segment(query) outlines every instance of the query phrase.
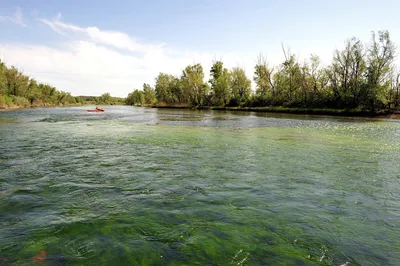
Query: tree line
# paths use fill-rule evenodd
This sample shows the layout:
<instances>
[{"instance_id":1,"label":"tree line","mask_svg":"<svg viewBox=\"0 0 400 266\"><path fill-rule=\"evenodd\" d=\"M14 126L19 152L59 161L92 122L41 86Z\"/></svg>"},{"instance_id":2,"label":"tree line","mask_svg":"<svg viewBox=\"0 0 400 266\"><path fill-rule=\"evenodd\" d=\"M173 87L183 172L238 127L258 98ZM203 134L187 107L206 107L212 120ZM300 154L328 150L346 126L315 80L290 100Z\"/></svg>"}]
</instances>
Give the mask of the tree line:
<instances>
[{"instance_id":1,"label":"tree line","mask_svg":"<svg viewBox=\"0 0 400 266\"><path fill-rule=\"evenodd\" d=\"M61 105L72 104L76 104L76 98L67 92L59 91L54 87L50 85L38 82L34 79L24 74L16 68L14 66L8 67L4 62L0 61L0 107L10 107L15 106L19 107L36 106Z\"/></svg>"},{"instance_id":2,"label":"tree line","mask_svg":"<svg viewBox=\"0 0 400 266\"><path fill-rule=\"evenodd\" d=\"M125 103L125 98L112 97L109 93L104 93L100 96L72 96L70 93L58 90L54 87L50 85L38 82L33 78L31 78L13 66L8 67L4 62L0 61L0 108L15 107L42 106L68 105L83 104L110 105Z\"/></svg>"},{"instance_id":3,"label":"tree line","mask_svg":"<svg viewBox=\"0 0 400 266\"><path fill-rule=\"evenodd\" d=\"M121 97L114 97L110 95L111 94L107 92L99 96L78 96L76 97L77 103L84 104L106 105L121 105L125 104L126 99Z\"/></svg>"},{"instance_id":4,"label":"tree line","mask_svg":"<svg viewBox=\"0 0 400 266\"><path fill-rule=\"evenodd\" d=\"M358 108L368 110L399 108L400 73L394 64L396 48L391 39L388 31L379 31L378 33L372 32L371 40L366 44L354 37L346 41L343 49L334 51L331 65L323 66L318 56L314 55L302 63L290 50L283 47L284 60L279 66L271 67L268 63L265 56L260 55L254 68L254 75L252 80L247 77L244 69L240 67L229 69L225 68L222 61L214 61L210 71L210 80L204 82L204 71L201 64L188 65L179 77L164 73L160 73L155 79L155 85L143 84L143 90L136 89L126 97L126 105L155 105L228 106L259 107L268 106L302 107L307 108ZM255 85L255 91L251 90L253 81Z\"/></svg>"}]
</instances>

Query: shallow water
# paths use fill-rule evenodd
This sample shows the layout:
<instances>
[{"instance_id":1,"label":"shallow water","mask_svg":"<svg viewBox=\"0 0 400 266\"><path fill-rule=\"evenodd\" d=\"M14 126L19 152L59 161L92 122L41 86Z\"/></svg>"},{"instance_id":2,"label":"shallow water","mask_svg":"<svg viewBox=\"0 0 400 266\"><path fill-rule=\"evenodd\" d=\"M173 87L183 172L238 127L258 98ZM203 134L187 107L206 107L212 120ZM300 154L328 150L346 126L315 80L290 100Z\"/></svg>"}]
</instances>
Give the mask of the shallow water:
<instances>
[{"instance_id":1,"label":"shallow water","mask_svg":"<svg viewBox=\"0 0 400 266\"><path fill-rule=\"evenodd\" d=\"M337 118L331 117L252 113L120 107L105 107L106 113L87 113L89 107L24 109L0 112L0 265L33 265L36 254L42 254L44 265L339 265L349 261L353 265L400 265L400 120L385 119Z\"/></svg>"}]
</instances>

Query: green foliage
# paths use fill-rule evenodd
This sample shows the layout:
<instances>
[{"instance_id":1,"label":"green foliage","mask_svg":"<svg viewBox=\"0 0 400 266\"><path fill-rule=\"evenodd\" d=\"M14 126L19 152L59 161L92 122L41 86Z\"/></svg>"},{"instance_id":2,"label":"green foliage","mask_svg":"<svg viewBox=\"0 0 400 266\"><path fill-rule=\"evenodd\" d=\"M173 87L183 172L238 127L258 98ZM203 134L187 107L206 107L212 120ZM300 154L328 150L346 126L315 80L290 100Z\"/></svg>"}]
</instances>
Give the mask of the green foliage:
<instances>
[{"instance_id":1,"label":"green foliage","mask_svg":"<svg viewBox=\"0 0 400 266\"><path fill-rule=\"evenodd\" d=\"M22 107L46 105L63 105L74 104L76 103L75 98L70 95L70 93L62 92L58 91L56 88L46 84L40 83L38 84L36 80L25 75L14 66L8 67L2 62L0 62L0 95L1 97L0 104L3 108L10 107Z\"/></svg>"},{"instance_id":2,"label":"green foliage","mask_svg":"<svg viewBox=\"0 0 400 266\"><path fill-rule=\"evenodd\" d=\"M76 104L80 104L80 105L84 104L84 101L82 97L78 96L76 96L75 98L74 96Z\"/></svg>"},{"instance_id":3,"label":"green foliage","mask_svg":"<svg viewBox=\"0 0 400 266\"><path fill-rule=\"evenodd\" d=\"M231 75L227 69L223 67L223 62L218 61L213 64L210 72L211 78L209 82L211 85L212 97L212 101L213 105L227 105L230 101L232 92L231 89Z\"/></svg>"},{"instance_id":4,"label":"green foliage","mask_svg":"<svg viewBox=\"0 0 400 266\"><path fill-rule=\"evenodd\" d=\"M188 65L183 71L180 79L165 73L160 73L155 81L155 97L159 104L165 104L169 106L184 104L195 106L202 106L209 105L222 107L227 106L256 107L279 106L286 108L308 109L315 108L359 109L366 112L387 108L398 109L400 102L400 72L394 68L395 47L387 31L380 31L376 34L372 33L371 42L366 45L356 38L352 38L346 41L343 49L335 51L330 65L323 67L318 56L312 54L309 61L299 62L296 56L288 49L283 48L284 61L276 67L269 67L265 57L260 55L254 69L255 94L251 88L251 81L247 78L244 70L240 68L225 69L222 61L215 61L210 70L209 86L204 81L204 73L201 64ZM148 96L142 101L133 101L133 94L128 95L127 104L155 102L149 85L148 93L143 93Z\"/></svg>"},{"instance_id":5,"label":"green foliage","mask_svg":"<svg viewBox=\"0 0 400 266\"><path fill-rule=\"evenodd\" d=\"M157 100L159 103L172 104L180 104L186 102L186 97L183 92L182 84L180 79L173 76L174 75L169 75L164 73L160 73L155 81L155 91Z\"/></svg>"},{"instance_id":6,"label":"green foliage","mask_svg":"<svg viewBox=\"0 0 400 266\"><path fill-rule=\"evenodd\" d=\"M14 101L13 100L15 96L12 95L8 96L6 94L5 99L5 104L8 106L12 106L14 105Z\"/></svg>"},{"instance_id":7,"label":"green foliage","mask_svg":"<svg viewBox=\"0 0 400 266\"><path fill-rule=\"evenodd\" d=\"M111 95L109 94L111 93L106 92L108 93L104 93L99 97L97 99L97 104L110 104L112 99Z\"/></svg>"},{"instance_id":8,"label":"green foliage","mask_svg":"<svg viewBox=\"0 0 400 266\"><path fill-rule=\"evenodd\" d=\"M101 105L122 105L126 103L126 98L114 97L109 94L111 93L104 93L100 96L78 96L74 97L70 95L67 95L68 99L72 102L73 102L77 104L89 104L94 105L92 104Z\"/></svg>"},{"instance_id":9,"label":"green foliage","mask_svg":"<svg viewBox=\"0 0 400 266\"><path fill-rule=\"evenodd\" d=\"M6 101L6 96L2 95L0 95L0 108L5 108L7 106Z\"/></svg>"},{"instance_id":10,"label":"green foliage","mask_svg":"<svg viewBox=\"0 0 400 266\"><path fill-rule=\"evenodd\" d=\"M45 106L57 105L90 104L124 104L125 100L124 98L112 97L109 93L105 93L98 97L92 96L80 96L74 97L69 92L59 91L54 87L50 85L36 82L38 81L25 75L13 66L9 68L2 62L0 62L0 107L4 108L11 107Z\"/></svg>"},{"instance_id":11,"label":"green foliage","mask_svg":"<svg viewBox=\"0 0 400 266\"><path fill-rule=\"evenodd\" d=\"M140 105L144 104L145 100L144 99L144 95L143 91L137 90L136 88L136 90L129 94L127 98L126 99L125 103L128 105Z\"/></svg>"},{"instance_id":12,"label":"green foliage","mask_svg":"<svg viewBox=\"0 0 400 266\"><path fill-rule=\"evenodd\" d=\"M283 49L284 61L275 67L270 67L265 57L260 55L254 68L255 94L251 88L251 80L247 78L244 70L240 68L226 69L222 61L215 61L210 70L210 78L208 83L204 82L204 71L201 64L188 65L182 72L180 78L166 73L160 73L155 79L155 84L154 88L147 84L143 84L143 89L132 91L126 99L113 97L109 93L105 93L98 97L90 96L73 97L70 93L59 91L54 87L47 84L40 83L24 74L13 66L9 67L0 61L0 106L4 108L11 106L32 106L82 104L86 103L97 104L159 105L176 106L186 105L197 106L228 106L257 107L278 106L294 108L320 108L357 109L374 111L380 109L398 109L400 102L400 73L394 66L396 48L391 39L388 31L380 31L372 34L371 41L367 44L354 37L346 41L343 49L335 51L330 65L322 66L318 56L312 55L308 61L300 62L296 56L288 49Z\"/></svg>"},{"instance_id":13,"label":"green foliage","mask_svg":"<svg viewBox=\"0 0 400 266\"><path fill-rule=\"evenodd\" d=\"M125 104L128 105L133 105L135 104L134 99L134 92L130 92L132 93L129 93L125 100Z\"/></svg>"},{"instance_id":14,"label":"green foliage","mask_svg":"<svg viewBox=\"0 0 400 266\"><path fill-rule=\"evenodd\" d=\"M174 92L173 88L174 84L174 76L163 73L160 73L156 79L155 82L155 92L158 102L163 103L170 104L175 102L174 96Z\"/></svg>"},{"instance_id":15,"label":"green foliage","mask_svg":"<svg viewBox=\"0 0 400 266\"><path fill-rule=\"evenodd\" d=\"M259 100L265 100L266 98L275 97L276 95L274 84L272 79L273 73L273 69L270 69L267 62L266 58L262 55L261 54L258 58L258 62L255 66L254 78L253 79L256 84L256 95Z\"/></svg>"},{"instance_id":16,"label":"green foliage","mask_svg":"<svg viewBox=\"0 0 400 266\"><path fill-rule=\"evenodd\" d=\"M155 80L155 90L148 84L143 84L143 91L136 90L129 94L125 101L126 104L131 105L152 105L157 103L161 106L164 104L171 106L178 105L185 105L189 104L197 106L205 104L210 101L208 97L209 95L210 87L203 82L204 74L202 66L198 64L186 67L186 69L182 72L182 76L179 78L173 76L165 73L160 73Z\"/></svg>"},{"instance_id":17,"label":"green foliage","mask_svg":"<svg viewBox=\"0 0 400 266\"><path fill-rule=\"evenodd\" d=\"M144 104L148 105L152 105L153 104L157 101L156 96L155 90L148 84L144 83L143 86L143 92L144 100Z\"/></svg>"},{"instance_id":18,"label":"green foliage","mask_svg":"<svg viewBox=\"0 0 400 266\"><path fill-rule=\"evenodd\" d=\"M391 41L389 31L378 31L378 39L374 31L372 34L372 38L367 57L368 64L367 73L367 79L368 81L364 91L365 95L364 104L372 109L384 105L384 99L389 90L391 81L390 76L393 66L395 55L395 45Z\"/></svg>"},{"instance_id":19,"label":"green foliage","mask_svg":"<svg viewBox=\"0 0 400 266\"><path fill-rule=\"evenodd\" d=\"M173 95L174 104L175 103L181 104L183 103L187 103L188 100L187 95L184 94L182 83L181 79L175 77L171 80L170 85L171 94Z\"/></svg>"},{"instance_id":20,"label":"green foliage","mask_svg":"<svg viewBox=\"0 0 400 266\"><path fill-rule=\"evenodd\" d=\"M231 83L232 95L232 99L234 103L233 105L243 105L249 102L252 93L251 88L251 80L249 80L246 76L244 69L237 67L232 69L231 74Z\"/></svg>"},{"instance_id":21,"label":"green foliage","mask_svg":"<svg viewBox=\"0 0 400 266\"><path fill-rule=\"evenodd\" d=\"M5 64L4 63L0 61L0 95L7 95L8 93L8 91L7 76L6 76L8 71L9 71Z\"/></svg>"},{"instance_id":22,"label":"green foliage","mask_svg":"<svg viewBox=\"0 0 400 266\"><path fill-rule=\"evenodd\" d=\"M125 100L125 104L130 105L139 105L137 106L144 105L150 105L155 104L157 100L156 97L156 92L150 85L145 83L144 85L143 83L143 90L139 90L137 89L132 92L128 94L128 96Z\"/></svg>"},{"instance_id":23,"label":"green foliage","mask_svg":"<svg viewBox=\"0 0 400 266\"><path fill-rule=\"evenodd\" d=\"M327 72L329 79L329 86L333 93L334 97L333 99L336 103L338 107L345 107L343 106L353 107L357 106L363 93L363 89L366 83L365 76L366 67L365 56L365 50L362 44L359 40L352 38L346 42L344 50L340 51L336 50L332 61L332 65L328 68Z\"/></svg>"},{"instance_id":24,"label":"green foliage","mask_svg":"<svg viewBox=\"0 0 400 266\"><path fill-rule=\"evenodd\" d=\"M194 65L188 66L183 70L181 79L182 85L182 91L187 97L190 103L195 106L201 105L206 102L206 98L210 89L208 85L204 83L204 75L203 68L200 63Z\"/></svg>"},{"instance_id":25,"label":"green foliage","mask_svg":"<svg viewBox=\"0 0 400 266\"><path fill-rule=\"evenodd\" d=\"M17 106L19 106L28 107L30 104L28 100L29 99L23 98L25 97L14 96L13 99L13 103Z\"/></svg>"}]
</instances>

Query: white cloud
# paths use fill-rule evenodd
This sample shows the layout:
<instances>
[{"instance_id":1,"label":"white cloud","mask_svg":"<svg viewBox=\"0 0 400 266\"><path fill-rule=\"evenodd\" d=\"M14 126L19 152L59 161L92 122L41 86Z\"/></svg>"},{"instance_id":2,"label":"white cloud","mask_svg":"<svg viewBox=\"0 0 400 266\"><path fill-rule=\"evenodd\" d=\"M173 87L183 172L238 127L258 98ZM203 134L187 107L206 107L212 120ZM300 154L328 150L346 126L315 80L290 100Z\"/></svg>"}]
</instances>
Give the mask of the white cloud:
<instances>
[{"instance_id":1,"label":"white cloud","mask_svg":"<svg viewBox=\"0 0 400 266\"><path fill-rule=\"evenodd\" d=\"M70 92L74 95L98 95L109 91L112 95L125 97L131 91L142 88L143 83L154 84L154 79L160 71L180 76L183 68L188 65L198 63L202 64L205 74L205 81L209 80L209 71L212 63L215 59L224 61L225 67L230 68L238 66L245 68L248 78L253 79L253 68L256 62L259 51L250 54L227 53L196 52L188 50L179 50L162 43L146 43L126 33L101 29L95 26L86 27L65 22L59 13L54 19L39 18L39 21L61 36L60 43L52 47L40 45L0 42L0 56L7 64L16 66L41 82L49 83L61 90ZM299 59L302 63L312 51L319 55L324 63L329 63L334 46L330 41L312 41L296 42L293 47L302 52ZM282 62L283 56L279 42L269 53L267 58L271 66L275 66ZM0 21L12 22L25 27L22 11L18 8L13 16L0 16ZM34 10L34 17L39 16L39 11ZM34 25L29 25L31 30L35 30Z\"/></svg>"},{"instance_id":2,"label":"white cloud","mask_svg":"<svg viewBox=\"0 0 400 266\"><path fill-rule=\"evenodd\" d=\"M233 53L216 55L209 53L201 53L174 49L161 44L150 44L139 42L133 37L125 33L114 31L104 31L96 27L83 27L62 22L60 13L54 20L40 19L41 22L48 26L55 32L63 36L68 36L56 47L48 47L41 45L6 43L0 44L0 51L7 64L16 66L39 81L51 84L62 90L70 92L74 95L99 95L105 92L109 92L115 96L125 96L136 88L141 89L144 82L154 85L154 79L160 71L180 76L183 68L190 64L201 63L203 67L207 82L209 70L214 59L221 59L228 68L239 66L244 67L249 78L252 78L253 68L257 55L251 57L238 55Z\"/></svg>"},{"instance_id":3,"label":"white cloud","mask_svg":"<svg viewBox=\"0 0 400 266\"><path fill-rule=\"evenodd\" d=\"M0 16L0 21L8 21L19 25L23 27L26 27L26 25L23 20L23 15L21 9L18 7L17 6L15 13L11 16Z\"/></svg>"},{"instance_id":4,"label":"white cloud","mask_svg":"<svg viewBox=\"0 0 400 266\"><path fill-rule=\"evenodd\" d=\"M62 90L69 91L76 95L98 95L108 91L117 96L124 96L136 87L140 88L142 80L151 82L147 67L143 63L142 59L128 55L124 55L102 46L86 41L75 41L70 43L64 48L51 48L43 46L11 44L1 45L0 48L6 62L16 66L40 81L50 83ZM126 81L121 83L122 80Z\"/></svg>"},{"instance_id":5,"label":"white cloud","mask_svg":"<svg viewBox=\"0 0 400 266\"><path fill-rule=\"evenodd\" d=\"M143 83L154 84L154 79L160 71L179 76L184 66L195 63L201 63L207 75L212 61L212 56L207 54L192 53L180 56L170 56L164 52L149 53L139 56L123 54L98 44L86 41L74 41L62 48L51 48L39 45L7 44L0 45L0 50L7 64L16 66L39 81L49 83L62 90L68 91L75 95L98 95L105 92L109 92L113 95L125 97L130 92L137 88L141 90Z\"/></svg>"},{"instance_id":6,"label":"white cloud","mask_svg":"<svg viewBox=\"0 0 400 266\"><path fill-rule=\"evenodd\" d=\"M82 38L89 41L99 44L111 46L115 48L126 50L133 52L149 52L158 50L162 48L163 44L155 45L142 44L137 41L132 37L125 33L114 31L107 31L101 30L96 27L82 27L62 22L61 18L62 18L61 14L59 13L56 19L52 20L44 19L38 19L43 23L47 25L52 29L59 34L71 36L77 38Z\"/></svg>"}]
</instances>

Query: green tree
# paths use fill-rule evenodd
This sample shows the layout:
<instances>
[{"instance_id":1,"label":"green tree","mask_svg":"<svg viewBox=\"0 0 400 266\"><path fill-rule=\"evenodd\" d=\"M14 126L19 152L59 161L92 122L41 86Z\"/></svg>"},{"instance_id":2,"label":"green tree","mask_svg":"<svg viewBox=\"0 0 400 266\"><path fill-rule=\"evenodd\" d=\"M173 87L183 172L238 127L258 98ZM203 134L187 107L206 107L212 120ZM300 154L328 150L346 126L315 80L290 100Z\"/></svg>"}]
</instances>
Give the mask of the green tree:
<instances>
[{"instance_id":1,"label":"green tree","mask_svg":"<svg viewBox=\"0 0 400 266\"><path fill-rule=\"evenodd\" d=\"M232 97L235 102L236 105L242 105L246 103L250 100L251 92L252 94L251 85L251 80L247 78L244 69L237 67L236 67L232 69L231 74L231 81Z\"/></svg>"},{"instance_id":2,"label":"green tree","mask_svg":"<svg viewBox=\"0 0 400 266\"><path fill-rule=\"evenodd\" d=\"M134 93L134 100L135 104L140 105L144 104L145 103L145 99L143 91L139 90L135 90Z\"/></svg>"},{"instance_id":3,"label":"green tree","mask_svg":"<svg viewBox=\"0 0 400 266\"><path fill-rule=\"evenodd\" d=\"M334 100L338 107L357 107L360 102L360 98L363 93L363 88L365 91L365 74L366 70L365 51L364 47L361 41L353 37L349 40L347 40L344 50L340 51L336 50L333 57L332 64L328 70L329 84L334 96Z\"/></svg>"},{"instance_id":4,"label":"green tree","mask_svg":"<svg viewBox=\"0 0 400 266\"><path fill-rule=\"evenodd\" d=\"M387 95L388 108L398 108L400 103L400 72L397 68L392 68L391 74L390 77L390 89Z\"/></svg>"},{"instance_id":5,"label":"green tree","mask_svg":"<svg viewBox=\"0 0 400 266\"><path fill-rule=\"evenodd\" d=\"M26 92L24 97L28 99L30 103L31 104L33 104L35 102L36 102L40 95L38 84L36 80L35 79L31 79L29 83L28 88Z\"/></svg>"},{"instance_id":6,"label":"green tree","mask_svg":"<svg viewBox=\"0 0 400 266\"><path fill-rule=\"evenodd\" d=\"M165 103L170 104L175 102L173 90L174 83L175 81L175 77L164 73L160 73L157 77L155 81L155 92L157 100L157 101L161 103L161 102Z\"/></svg>"},{"instance_id":7,"label":"green tree","mask_svg":"<svg viewBox=\"0 0 400 266\"><path fill-rule=\"evenodd\" d=\"M106 92L108 93L103 93L98 99L98 104L110 104L112 100L112 98L110 94L111 93Z\"/></svg>"},{"instance_id":8,"label":"green tree","mask_svg":"<svg viewBox=\"0 0 400 266\"><path fill-rule=\"evenodd\" d=\"M313 106L315 106L319 104L325 104L326 99L328 96L327 87L329 79L328 78L327 71L326 69L321 67L321 62L319 57L315 55L311 55L310 60L310 65L309 74L311 90L313 91L312 95L312 99L310 99L312 102Z\"/></svg>"},{"instance_id":9,"label":"green tree","mask_svg":"<svg viewBox=\"0 0 400 266\"><path fill-rule=\"evenodd\" d=\"M135 104L134 99L134 92L130 92L132 93L129 93L127 97L125 99L125 104L128 105L133 105Z\"/></svg>"},{"instance_id":10,"label":"green tree","mask_svg":"<svg viewBox=\"0 0 400 266\"><path fill-rule=\"evenodd\" d=\"M187 66L183 71L181 79L182 84L182 88L185 96L189 99L190 103L195 106L201 105L206 102L206 97L209 91L209 86L204 83L204 75L203 68L200 63L195 65Z\"/></svg>"},{"instance_id":11,"label":"green tree","mask_svg":"<svg viewBox=\"0 0 400 266\"><path fill-rule=\"evenodd\" d=\"M229 70L223 67L223 62L217 60L212 66L210 72L211 77L209 81L211 85L211 90L213 94L213 105L226 105L230 102L232 92L231 91L230 83L231 83Z\"/></svg>"},{"instance_id":12,"label":"green tree","mask_svg":"<svg viewBox=\"0 0 400 266\"><path fill-rule=\"evenodd\" d=\"M280 82L279 82L281 86L279 90L283 93L285 100L285 105L292 106L302 102L304 98L303 91L301 91L303 78L301 72L301 67L296 58L294 54L291 54L290 48L286 50L282 47L284 53L285 59L281 66L281 71L280 69L281 74L280 78L281 78Z\"/></svg>"},{"instance_id":13,"label":"green tree","mask_svg":"<svg viewBox=\"0 0 400 266\"><path fill-rule=\"evenodd\" d=\"M170 83L170 90L172 94L174 101L179 104L186 103L188 103L188 99L187 95L185 95L183 87L182 80L174 76Z\"/></svg>"},{"instance_id":14,"label":"green tree","mask_svg":"<svg viewBox=\"0 0 400 266\"><path fill-rule=\"evenodd\" d=\"M264 101L268 99L273 98L277 96L277 94L273 80L273 71L274 69L269 68L266 58L262 55L261 54L258 58L257 63L255 66L254 78L253 79L255 83L256 87L256 96L261 100L259 101Z\"/></svg>"},{"instance_id":15,"label":"green tree","mask_svg":"<svg viewBox=\"0 0 400 266\"><path fill-rule=\"evenodd\" d=\"M8 69L5 73L5 76L7 84L7 94L9 95L13 95L17 96L18 90L17 82L19 74L18 70L14 67L12 65L12 67Z\"/></svg>"},{"instance_id":16,"label":"green tree","mask_svg":"<svg viewBox=\"0 0 400 266\"><path fill-rule=\"evenodd\" d=\"M133 92L129 93L127 99L126 97L125 103L128 105L141 105L145 103L144 96L144 95L143 91L136 89Z\"/></svg>"},{"instance_id":17,"label":"green tree","mask_svg":"<svg viewBox=\"0 0 400 266\"><path fill-rule=\"evenodd\" d=\"M156 98L155 90L148 84L144 83L143 85L144 103L150 105L156 103L157 99Z\"/></svg>"},{"instance_id":18,"label":"green tree","mask_svg":"<svg viewBox=\"0 0 400 266\"><path fill-rule=\"evenodd\" d=\"M35 79L31 79L29 76L25 75L14 66L8 67L2 62L0 62L0 95L3 95L2 98L3 105L14 105L21 106L38 105L73 104L76 102L74 97L71 96L70 93L63 92L59 92L56 88L46 84L38 83Z\"/></svg>"},{"instance_id":19,"label":"green tree","mask_svg":"<svg viewBox=\"0 0 400 266\"><path fill-rule=\"evenodd\" d=\"M75 102L78 104L84 104L84 99L80 96L76 96L75 98Z\"/></svg>"},{"instance_id":20,"label":"green tree","mask_svg":"<svg viewBox=\"0 0 400 266\"><path fill-rule=\"evenodd\" d=\"M384 95L390 90L390 76L395 56L395 46L392 42L388 31L379 31L378 36L373 32L370 46L368 50L368 67L367 74L368 84L366 87L365 96L366 94L365 105L374 110L377 106L383 107L384 103Z\"/></svg>"},{"instance_id":21,"label":"green tree","mask_svg":"<svg viewBox=\"0 0 400 266\"><path fill-rule=\"evenodd\" d=\"M0 95L6 95L8 94L7 87L8 89L7 79L7 75L8 69L5 64L4 62L0 61Z\"/></svg>"}]
</instances>

